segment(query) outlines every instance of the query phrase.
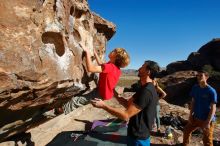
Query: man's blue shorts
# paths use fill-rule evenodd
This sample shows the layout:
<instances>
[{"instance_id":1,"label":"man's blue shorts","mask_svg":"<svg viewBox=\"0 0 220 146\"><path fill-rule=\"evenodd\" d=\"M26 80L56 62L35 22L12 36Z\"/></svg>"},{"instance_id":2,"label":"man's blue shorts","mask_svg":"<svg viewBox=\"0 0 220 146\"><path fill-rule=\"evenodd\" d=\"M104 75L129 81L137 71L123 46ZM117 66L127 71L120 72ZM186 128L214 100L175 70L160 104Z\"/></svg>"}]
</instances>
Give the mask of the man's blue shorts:
<instances>
[{"instance_id":1,"label":"man's blue shorts","mask_svg":"<svg viewBox=\"0 0 220 146\"><path fill-rule=\"evenodd\" d=\"M150 137L144 140L140 139L142 140L138 139L136 139L128 136L127 139L127 145L130 146L150 146Z\"/></svg>"}]
</instances>

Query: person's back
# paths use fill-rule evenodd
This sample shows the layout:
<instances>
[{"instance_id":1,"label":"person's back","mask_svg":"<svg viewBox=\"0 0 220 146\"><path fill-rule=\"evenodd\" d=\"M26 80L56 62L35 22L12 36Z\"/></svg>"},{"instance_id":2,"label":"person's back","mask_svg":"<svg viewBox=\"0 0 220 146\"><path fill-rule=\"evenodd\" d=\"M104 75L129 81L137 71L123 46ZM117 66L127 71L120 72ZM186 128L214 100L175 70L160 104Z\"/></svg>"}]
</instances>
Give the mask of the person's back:
<instances>
[{"instance_id":1,"label":"person's back","mask_svg":"<svg viewBox=\"0 0 220 146\"><path fill-rule=\"evenodd\" d=\"M156 121L154 122L156 122L153 127L155 127L153 128L157 127L157 132L160 132L160 107L159 100L163 98L167 95L165 91L160 87L158 82L155 78L153 81L153 83L156 89L158 96L159 99L157 104L156 107Z\"/></svg>"},{"instance_id":2,"label":"person's back","mask_svg":"<svg viewBox=\"0 0 220 146\"><path fill-rule=\"evenodd\" d=\"M103 72L100 73L99 77L98 88L100 96L105 100L111 99L113 96L113 92L114 88L116 85L118 81L121 74L121 72L120 68L113 64L114 63L109 62L104 65Z\"/></svg>"}]
</instances>

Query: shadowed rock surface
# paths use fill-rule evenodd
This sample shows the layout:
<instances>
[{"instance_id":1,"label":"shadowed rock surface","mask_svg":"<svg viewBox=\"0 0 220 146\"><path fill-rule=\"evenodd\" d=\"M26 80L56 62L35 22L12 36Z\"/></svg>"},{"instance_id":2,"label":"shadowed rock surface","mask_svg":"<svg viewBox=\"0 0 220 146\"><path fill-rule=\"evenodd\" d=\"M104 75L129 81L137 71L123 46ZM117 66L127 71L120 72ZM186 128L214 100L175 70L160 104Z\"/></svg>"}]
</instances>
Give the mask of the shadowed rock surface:
<instances>
[{"instance_id":1,"label":"shadowed rock surface","mask_svg":"<svg viewBox=\"0 0 220 146\"><path fill-rule=\"evenodd\" d=\"M172 74L166 76L160 79L160 81L163 85L167 94L167 95L165 98L166 101L173 104L178 105L184 106L184 104L188 104L188 103L191 99L191 97L189 95L190 92L192 87L196 82L195 75L196 75L196 71L189 70L191 71L179 71Z\"/></svg>"},{"instance_id":2,"label":"shadowed rock surface","mask_svg":"<svg viewBox=\"0 0 220 146\"><path fill-rule=\"evenodd\" d=\"M1 37L0 42L0 111L0 141L10 136L23 131L43 120L36 118L41 113L58 106L74 95L87 89L89 82L93 80L93 75L87 73L84 59L82 55L83 50L79 44L86 46L93 52L93 49L96 49L102 59L104 59L105 46L107 42L115 33L115 25L98 16L90 11L86 0L8 0L6 1L1 1L0 8L0 33ZM100 51L100 45L104 47ZM65 91L66 95L62 96Z\"/></svg>"},{"instance_id":3,"label":"shadowed rock surface","mask_svg":"<svg viewBox=\"0 0 220 146\"><path fill-rule=\"evenodd\" d=\"M210 66L211 64L214 68L216 70L220 71L220 57L219 59L220 53L220 38L215 38L217 39L214 39L203 46L198 50L198 53L200 53L202 57L203 55L206 59L203 60L208 60L210 62ZM202 61L201 59L200 61Z\"/></svg>"}]
</instances>

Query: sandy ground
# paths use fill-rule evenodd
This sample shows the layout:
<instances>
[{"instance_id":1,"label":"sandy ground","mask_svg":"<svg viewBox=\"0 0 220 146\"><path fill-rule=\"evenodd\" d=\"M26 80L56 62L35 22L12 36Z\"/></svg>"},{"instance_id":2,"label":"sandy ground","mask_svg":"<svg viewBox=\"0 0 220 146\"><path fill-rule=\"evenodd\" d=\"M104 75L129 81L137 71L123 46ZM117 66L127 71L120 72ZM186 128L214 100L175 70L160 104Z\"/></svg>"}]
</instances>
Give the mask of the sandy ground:
<instances>
[{"instance_id":1,"label":"sandy ground","mask_svg":"<svg viewBox=\"0 0 220 146\"><path fill-rule=\"evenodd\" d=\"M87 127L84 126L88 125L95 120L99 120L104 119L113 118L113 116L109 114L105 111L100 109L95 108L90 104L83 107L79 108L67 115L63 114L35 128L27 131L31 133L32 139L36 146L43 146L49 143L55 137L59 134L64 132L71 131L78 131L85 130ZM108 102L111 105L116 107L120 107L115 99L112 99L112 101Z\"/></svg>"}]
</instances>

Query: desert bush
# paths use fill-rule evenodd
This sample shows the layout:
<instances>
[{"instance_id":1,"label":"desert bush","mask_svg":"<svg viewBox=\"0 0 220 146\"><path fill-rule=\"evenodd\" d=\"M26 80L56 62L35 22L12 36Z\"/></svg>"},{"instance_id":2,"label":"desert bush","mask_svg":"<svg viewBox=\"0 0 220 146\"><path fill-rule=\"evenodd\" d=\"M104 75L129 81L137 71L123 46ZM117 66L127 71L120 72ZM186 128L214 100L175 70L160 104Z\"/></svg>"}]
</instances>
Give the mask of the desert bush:
<instances>
[{"instance_id":1,"label":"desert bush","mask_svg":"<svg viewBox=\"0 0 220 146\"><path fill-rule=\"evenodd\" d=\"M202 69L203 70L209 73L210 77L211 77L216 80L220 80L220 72L215 70L214 69L211 65L204 65Z\"/></svg>"},{"instance_id":2,"label":"desert bush","mask_svg":"<svg viewBox=\"0 0 220 146\"><path fill-rule=\"evenodd\" d=\"M220 80L220 72L216 71L213 71L211 75L213 79L218 80Z\"/></svg>"},{"instance_id":3,"label":"desert bush","mask_svg":"<svg viewBox=\"0 0 220 146\"><path fill-rule=\"evenodd\" d=\"M209 73L209 75L211 75L213 71L213 67L210 65L205 65L202 67L202 71L203 70Z\"/></svg>"}]
</instances>

